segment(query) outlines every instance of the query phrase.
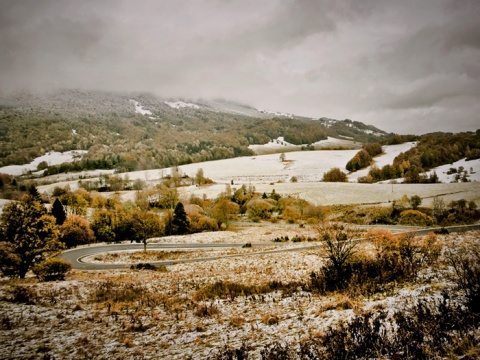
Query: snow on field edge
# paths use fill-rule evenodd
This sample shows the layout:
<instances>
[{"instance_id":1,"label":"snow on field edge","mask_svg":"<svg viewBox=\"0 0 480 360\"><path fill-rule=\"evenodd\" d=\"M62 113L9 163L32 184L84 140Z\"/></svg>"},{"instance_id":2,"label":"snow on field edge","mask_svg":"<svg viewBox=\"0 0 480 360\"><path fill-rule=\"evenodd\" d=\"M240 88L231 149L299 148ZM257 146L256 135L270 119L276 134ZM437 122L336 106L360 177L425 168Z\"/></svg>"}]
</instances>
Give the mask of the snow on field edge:
<instances>
[{"instance_id":1,"label":"snow on field edge","mask_svg":"<svg viewBox=\"0 0 480 360\"><path fill-rule=\"evenodd\" d=\"M84 150L77 150L75 151L68 151L62 153L53 151L46 154L42 156L35 158L30 164L20 165L12 165L0 167L0 173L12 175L21 175L30 171L36 171L38 166L42 161L46 161L49 166L56 165L67 162L72 162L81 157L82 155L88 152Z\"/></svg>"}]
</instances>

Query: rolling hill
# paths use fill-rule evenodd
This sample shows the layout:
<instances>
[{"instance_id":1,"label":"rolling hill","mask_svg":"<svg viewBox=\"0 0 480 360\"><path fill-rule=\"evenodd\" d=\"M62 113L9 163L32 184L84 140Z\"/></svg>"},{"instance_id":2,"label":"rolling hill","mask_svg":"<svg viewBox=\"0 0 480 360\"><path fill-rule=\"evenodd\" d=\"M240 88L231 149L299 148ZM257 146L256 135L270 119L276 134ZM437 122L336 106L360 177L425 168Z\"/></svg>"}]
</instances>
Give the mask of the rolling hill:
<instances>
[{"instance_id":1,"label":"rolling hill","mask_svg":"<svg viewBox=\"0 0 480 360\"><path fill-rule=\"evenodd\" d=\"M222 100L208 101L203 100L193 101L182 99L162 99L149 94L133 94L90 91L64 90L53 93L37 95L29 93L19 93L0 99L0 166L27 164L36 158L52 151L62 152L76 150L86 151L81 160L76 161L74 165L53 166L48 169L47 174L88 169L116 169L120 171L141 170L236 157L254 154L249 146L265 144L281 136L289 143L300 146L310 144L333 137L364 143L386 138L388 134L372 126L350 120L309 119L288 114L276 113Z\"/></svg>"}]
</instances>

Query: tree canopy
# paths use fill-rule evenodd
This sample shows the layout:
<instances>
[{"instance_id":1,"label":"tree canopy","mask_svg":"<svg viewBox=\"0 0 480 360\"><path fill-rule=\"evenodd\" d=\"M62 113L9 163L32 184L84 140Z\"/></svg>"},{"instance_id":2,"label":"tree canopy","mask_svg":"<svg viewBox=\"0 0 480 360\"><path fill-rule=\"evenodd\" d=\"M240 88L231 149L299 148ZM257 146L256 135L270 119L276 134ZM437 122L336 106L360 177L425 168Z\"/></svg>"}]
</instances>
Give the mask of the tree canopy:
<instances>
[{"instance_id":1,"label":"tree canopy","mask_svg":"<svg viewBox=\"0 0 480 360\"><path fill-rule=\"evenodd\" d=\"M56 228L56 221L54 217L47 214L47 211L43 204L35 197L31 195L25 195L20 201L11 203L5 206L0 217L0 233L1 239L0 256L1 270L4 275L23 278L33 265L42 261L51 255L59 251L63 248L62 244L58 241L58 231Z\"/></svg>"}]
</instances>

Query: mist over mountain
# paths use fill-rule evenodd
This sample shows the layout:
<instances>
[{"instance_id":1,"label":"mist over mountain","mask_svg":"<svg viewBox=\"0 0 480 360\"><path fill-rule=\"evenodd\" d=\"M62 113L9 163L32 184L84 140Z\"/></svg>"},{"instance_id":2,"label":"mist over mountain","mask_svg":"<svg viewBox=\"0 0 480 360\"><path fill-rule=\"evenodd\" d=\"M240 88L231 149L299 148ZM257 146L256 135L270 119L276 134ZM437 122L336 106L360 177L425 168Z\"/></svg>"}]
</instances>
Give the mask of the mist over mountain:
<instances>
[{"instance_id":1,"label":"mist over mountain","mask_svg":"<svg viewBox=\"0 0 480 360\"><path fill-rule=\"evenodd\" d=\"M366 143L385 137L387 133L372 126L351 120L313 119L263 109L224 100L193 100L173 98L161 98L148 93L119 93L96 91L63 90L39 94L27 92L19 92L0 99L0 125L2 132L0 150L1 165L24 164L50 151L86 150L83 167L116 168L125 171L172 166L187 163L251 155L250 145L263 144L280 137L289 143L314 149L310 145L331 136Z\"/></svg>"},{"instance_id":2,"label":"mist over mountain","mask_svg":"<svg viewBox=\"0 0 480 360\"><path fill-rule=\"evenodd\" d=\"M421 5L414 1L293 0L235 1L200 0L187 4L163 0L144 0L140 3L124 0L82 1L44 0L0 1L0 94L21 90L44 91L66 88L137 92L147 91L162 97L194 99L198 97L207 99L226 98L258 108L309 117L348 118L374 125L389 132L422 134L431 131L474 131L479 123L480 67L478 59L480 24L480 3L475 0L423 0Z\"/></svg>"}]
</instances>

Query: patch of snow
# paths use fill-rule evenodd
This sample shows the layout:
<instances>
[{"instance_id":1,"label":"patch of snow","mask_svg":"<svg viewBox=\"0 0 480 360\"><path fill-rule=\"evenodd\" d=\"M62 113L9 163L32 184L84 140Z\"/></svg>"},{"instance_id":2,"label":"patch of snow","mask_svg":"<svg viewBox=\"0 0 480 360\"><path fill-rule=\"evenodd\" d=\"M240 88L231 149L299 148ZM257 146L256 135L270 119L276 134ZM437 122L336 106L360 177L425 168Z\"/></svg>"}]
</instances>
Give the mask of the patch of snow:
<instances>
[{"instance_id":1,"label":"patch of snow","mask_svg":"<svg viewBox=\"0 0 480 360\"><path fill-rule=\"evenodd\" d=\"M56 165L67 162L72 162L88 152L84 150L77 150L75 151L69 151L61 153L53 151L48 153L33 160L30 164L20 165L13 165L5 166L0 168L0 173L3 173L11 175L21 175L30 171L36 171L38 166L42 161L46 161L49 166Z\"/></svg>"},{"instance_id":2,"label":"patch of snow","mask_svg":"<svg viewBox=\"0 0 480 360\"><path fill-rule=\"evenodd\" d=\"M191 103L180 101L173 102L165 101L165 105L166 104L172 108L176 109L187 108L200 109L200 107L198 105Z\"/></svg>"},{"instance_id":3,"label":"patch of snow","mask_svg":"<svg viewBox=\"0 0 480 360\"><path fill-rule=\"evenodd\" d=\"M321 140L312 144L313 146L323 148L328 147L333 148L337 147L358 148L360 147L360 144L349 139L340 139L332 137L329 136L326 140Z\"/></svg>"},{"instance_id":4,"label":"patch of snow","mask_svg":"<svg viewBox=\"0 0 480 360\"><path fill-rule=\"evenodd\" d=\"M270 115L286 117L291 118L293 118L293 116L292 114L279 112L271 111L263 109L257 109L259 112Z\"/></svg>"},{"instance_id":5,"label":"patch of snow","mask_svg":"<svg viewBox=\"0 0 480 360\"><path fill-rule=\"evenodd\" d=\"M442 183L461 182L464 172L459 173L461 179L455 180L457 173L460 169L458 168L463 167L463 171L466 171L466 176L469 181L475 182L480 181L480 159L466 161L466 159L462 159L452 164L443 165L426 172L426 175L429 176L435 171L439 179ZM454 168L457 172L448 174L449 170Z\"/></svg>"},{"instance_id":6,"label":"patch of snow","mask_svg":"<svg viewBox=\"0 0 480 360\"><path fill-rule=\"evenodd\" d=\"M143 106L137 101L132 99L128 100L133 103L135 107L135 112L144 115L152 115L152 112L143 108Z\"/></svg>"},{"instance_id":7,"label":"patch of snow","mask_svg":"<svg viewBox=\"0 0 480 360\"><path fill-rule=\"evenodd\" d=\"M360 130L359 128L359 130L364 132L366 134L372 134L376 136L383 136L384 134L377 132L373 132L375 131L367 129L365 130Z\"/></svg>"},{"instance_id":8,"label":"patch of snow","mask_svg":"<svg viewBox=\"0 0 480 360\"><path fill-rule=\"evenodd\" d=\"M260 145L250 145L249 148L253 151L258 154L262 154L275 151L279 152L283 150L300 150L301 146L306 146L310 144L295 145L285 141L283 137L279 137L270 141L266 144ZM345 140L329 137L325 140L321 140L312 144L315 148L336 147L358 148L361 146L350 140Z\"/></svg>"},{"instance_id":9,"label":"patch of snow","mask_svg":"<svg viewBox=\"0 0 480 360\"><path fill-rule=\"evenodd\" d=\"M318 120L322 121L324 126L328 128L332 126L334 124L338 122L339 120L327 118L325 117L323 117Z\"/></svg>"}]
</instances>

